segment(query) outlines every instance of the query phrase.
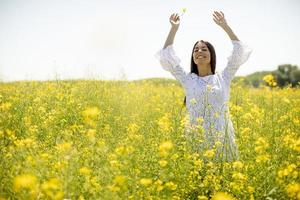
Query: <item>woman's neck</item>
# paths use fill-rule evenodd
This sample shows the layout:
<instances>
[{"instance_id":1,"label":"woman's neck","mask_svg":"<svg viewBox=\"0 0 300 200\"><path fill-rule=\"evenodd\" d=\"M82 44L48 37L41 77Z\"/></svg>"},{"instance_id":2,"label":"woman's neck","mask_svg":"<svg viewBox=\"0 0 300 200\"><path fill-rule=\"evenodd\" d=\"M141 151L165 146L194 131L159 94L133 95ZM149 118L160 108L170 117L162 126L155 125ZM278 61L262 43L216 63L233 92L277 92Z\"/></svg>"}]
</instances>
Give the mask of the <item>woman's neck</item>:
<instances>
[{"instance_id":1,"label":"woman's neck","mask_svg":"<svg viewBox=\"0 0 300 200\"><path fill-rule=\"evenodd\" d=\"M207 75L211 75L214 73L212 73L210 64L209 64L205 66L198 66L198 72L200 77L207 76Z\"/></svg>"}]
</instances>

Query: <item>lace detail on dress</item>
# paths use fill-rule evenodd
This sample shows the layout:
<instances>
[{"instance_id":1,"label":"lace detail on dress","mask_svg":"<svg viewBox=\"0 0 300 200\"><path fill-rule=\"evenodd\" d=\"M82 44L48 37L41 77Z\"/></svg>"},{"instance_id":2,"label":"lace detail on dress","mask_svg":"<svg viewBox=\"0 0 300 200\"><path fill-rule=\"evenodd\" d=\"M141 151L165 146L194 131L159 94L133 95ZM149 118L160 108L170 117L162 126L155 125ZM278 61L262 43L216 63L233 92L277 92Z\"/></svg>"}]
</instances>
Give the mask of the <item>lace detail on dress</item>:
<instances>
[{"instance_id":1,"label":"lace detail on dress","mask_svg":"<svg viewBox=\"0 0 300 200\"><path fill-rule=\"evenodd\" d=\"M187 79L187 74L180 65L181 60L180 59L176 54L176 52L175 52L172 44L170 45L169 45L164 49L159 50L154 56L160 61L160 63L164 70L171 72L172 75L180 82L182 86L185 86L185 83Z\"/></svg>"},{"instance_id":2,"label":"lace detail on dress","mask_svg":"<svg viewBox=\"0 0 300 200\"><path fill-rule=\"evenodd\" d=\"M222 70L222 75L224 79L227 83L231 81L234 77L237 71L241 65L245 63L248 59L253 50L253 49L246 44L240 41L236 40L231 40L233 45L233 49L230 56L226 58L228 59L227 65L223 71Z\"/></svg>"}]
</instances>

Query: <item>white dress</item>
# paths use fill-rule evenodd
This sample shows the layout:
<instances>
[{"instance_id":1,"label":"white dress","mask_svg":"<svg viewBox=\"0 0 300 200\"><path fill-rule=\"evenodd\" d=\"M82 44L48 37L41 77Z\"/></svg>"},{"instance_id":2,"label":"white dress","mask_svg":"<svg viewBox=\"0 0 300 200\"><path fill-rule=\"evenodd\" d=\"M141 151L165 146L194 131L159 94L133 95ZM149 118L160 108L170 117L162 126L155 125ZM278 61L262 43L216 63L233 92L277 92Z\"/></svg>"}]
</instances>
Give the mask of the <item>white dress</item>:
<instances>
[{"instance_id":1,"label":"white dress","mask_svg":"<svg viewBox=\"0 0 300 200\"><path fill-rule=\"evenodd\" d=\"M180 64L181 60L177 57L172 44L163 49L161 49L154 55L159 61L164 70L169 71L179 82L183 88L186 96L187 118L188 119L185 128L185 135L192 145L194 145L197 151L202 150L205 148L212 149L216 144L216 157L229 161L239 159L238 149L236 145L233 125L229 115L228 103L230 98L230 84L240 66L247 61L253 49L241 41L235 40L231 40L233 45L233 49L230 56L227 57L227 66L220 72L216 72L215 74L201 77L193 73L186 73ZM198 127L202 127L202 139L199 135L201 129L197 129ZM199 142L196 142L195 136L201 138Z\"/></svg>"}]
</instances>

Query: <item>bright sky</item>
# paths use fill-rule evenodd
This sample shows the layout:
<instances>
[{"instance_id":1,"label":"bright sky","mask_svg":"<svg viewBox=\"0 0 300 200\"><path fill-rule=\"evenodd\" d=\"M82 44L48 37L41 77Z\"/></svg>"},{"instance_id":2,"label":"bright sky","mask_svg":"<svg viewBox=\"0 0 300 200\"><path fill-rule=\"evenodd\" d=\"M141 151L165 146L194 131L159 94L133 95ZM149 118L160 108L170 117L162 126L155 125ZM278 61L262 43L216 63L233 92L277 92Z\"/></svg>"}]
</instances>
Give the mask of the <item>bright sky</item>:
<instances>
[{"instance_id":1,"label":"bright sky","mask_svg":"<svg viewBox=\"0 0 300 200\"><path fill-rule=\"evenodd\" d=\"M221 11L225 14L225 18L239 39L250 46L253 50L252 54L247 62L241 66L236 75L246 75L256 71L269 70L275 70L278 65L287 63L300 66L300 27L300 2L296 0L253 0L249 1L229 0L224 1L208 0L113 0L106 1L102 0L0 0L0 80L6 81L21 80L40 80L78 78L118 79L125 73L127 80L132 80L155 77L173 78L169 72L163 70L159 62L154 55L164 44L171 26L169 22L170 15L175 12L181 12L181 8L187 8L186 12L181 19L181 24L175 38L174 45L175 50L182 61L181 64L186 71L190 71L190 61L193 44L200 39L207 40L215 47L217 58L217 71L221 70L226 66L227 58L233 48L229 37L213 20L212 14L214 10Z\"/></svg>"}]
</instances>

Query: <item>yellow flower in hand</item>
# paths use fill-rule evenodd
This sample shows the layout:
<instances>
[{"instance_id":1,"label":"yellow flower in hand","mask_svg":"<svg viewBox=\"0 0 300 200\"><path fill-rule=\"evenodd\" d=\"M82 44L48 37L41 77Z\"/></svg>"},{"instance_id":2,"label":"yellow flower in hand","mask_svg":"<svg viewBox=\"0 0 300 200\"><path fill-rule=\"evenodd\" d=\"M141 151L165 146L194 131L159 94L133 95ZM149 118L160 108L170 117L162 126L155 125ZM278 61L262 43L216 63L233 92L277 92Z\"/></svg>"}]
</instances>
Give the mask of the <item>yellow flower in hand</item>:
<instances>
[{"instance_id":1,"label":"yellow flower in hand","mask_svg":"<svg viewBox=\"0 0 300 200\"><path fill-rule=\"evenodd\" d=\"M182 8L181 12L182 10L181 16L185 13L187 9L186 8Z\"/></svg>"}]
</instances>

